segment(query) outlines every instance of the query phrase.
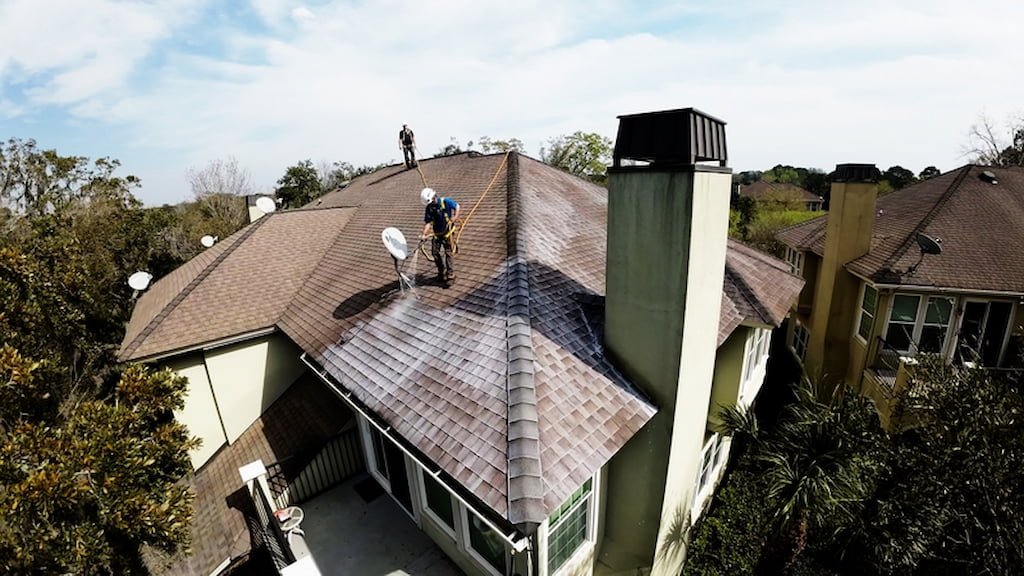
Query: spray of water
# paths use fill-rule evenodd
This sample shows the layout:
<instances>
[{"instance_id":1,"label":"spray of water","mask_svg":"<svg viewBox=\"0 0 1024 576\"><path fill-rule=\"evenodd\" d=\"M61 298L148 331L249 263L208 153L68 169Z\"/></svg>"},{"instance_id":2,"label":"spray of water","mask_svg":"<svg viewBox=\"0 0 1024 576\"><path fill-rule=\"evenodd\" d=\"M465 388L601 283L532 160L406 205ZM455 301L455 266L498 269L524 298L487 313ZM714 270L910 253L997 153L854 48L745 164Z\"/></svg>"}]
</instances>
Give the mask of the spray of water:
<instances>
[{"instance_id":1,"label":"spray of water","mask_svg":"<svg viewBox=\"0 0 1024 576\"><path fill-rule=\"evenodd\" d=\"M418 258L420 251L418 247L413 249L411 258L406 260L406 264L402 276L403 276L403 280L410 289L416 288L416 277L418 273Z\"/></svg>"}]
</instances>

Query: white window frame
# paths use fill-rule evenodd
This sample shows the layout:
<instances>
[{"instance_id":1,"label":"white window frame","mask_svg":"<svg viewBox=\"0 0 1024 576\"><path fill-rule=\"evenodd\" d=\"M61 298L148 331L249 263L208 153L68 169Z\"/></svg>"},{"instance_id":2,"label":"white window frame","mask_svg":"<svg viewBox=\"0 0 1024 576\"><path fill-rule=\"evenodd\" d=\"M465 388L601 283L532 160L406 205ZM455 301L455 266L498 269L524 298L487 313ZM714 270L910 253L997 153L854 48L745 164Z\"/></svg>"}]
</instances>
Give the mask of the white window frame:
<instances>
[{"instance_id":1,"label":"white window frame","mask_svg":"<svg viewBox=\"0 0 1024 576\"><path fill-rule=\"evenodd\" d=\"M504 571L498 571L478 552L473 548L470 533L471 516L476 516L475 512L467 506L442 482L421 466L418 461L413 463L419 472L412 475L417 485L413 491L419 518L428 518L431 524L437 527L452 539L457 550L483 573L493 576L505 576L513 566L510 549L507 542L502 538L505 554L505 566ZM448 492L453 508L453 518L454 528L450 527L429 508L426 492L425 478L429 476Z\"/></svg>"},{"instance_id":2,"label":"white window frame","mask_svg":"<svg viewBox=\"0 0 1024 576\"><path fill-rule=\"evenodd\" d=\"M928 307L932 300L950 300L950 310L945 329L943 340L938 351L928 353L946 357L946 352L950 344L957 307L957 300L950 296L933 295L910 293L896 293L890 300L885 317L886 321L883 338L887 344L892 345L889 339L889 331L893 324L891 316L895 306L896 298L902 296L919 298L915 314L913 326L910 336L909 349L901 349L898 351L912 354L920 352L920 341L926 322ZM896 322L897 325L905 325L909 322Z\"/></svg>"},{"instance_id":3,"label":"white window frame","mask_svg":"<svg viewBox=\"0 0 1024 576\"><path fill-rule=\"evenodd\" d=\"M366 455L367 469L371 476L384 487L389 494L391 493L390 470L387 477L381 475L376 466L377 448L374 444L374 436L379 435L382 441L387 441L383 434L364 419L361 416L358 420L362 433L363 444ZM382 454L385 465L387 469L386 455Z\"/></svg>"},{"instance_id":4,"label":"white window frame","mask_svg":"<svg viewBox=\"0 0 1024 576\"><path fill-rule=\"evenodd\" d=\"M730 438L721 435L717 433L712 433L705 442L702 449L694 485L693 503L691 509L691 520L695 522L702 512L708 500L714 492L727 460L731 442Z\"/></svg>"},{"instance_id":5,"label":"white window frame","mask_svg":"<svg viewBox=\"0 0 1024 576\"><path fill-rule=\"evenodd\" d=\"M964 298L959 302L955 302L956 328L954 335L947 334L948 357L953 358L956 354L956 348L959 343L964 317L964 312L968 303L978 303L986 305L986 310L980 329L983 336L987 329L990 319L991 305L997 303L1010 304L1009 320L1004 329L1004 334L1000 349L997 365L1002 366L1006 358L1010 340L1014 332L1014 325L1019 312L1020 305L1010 300L1000 299L986 299L981 297L969 296Z\"/></svg>"},{"instance_id":6,"label":"white window frame","mask_svg":"<svg viewBox=\"0 0 1024 576\"><path fill-rule=\"evenodd\" d=\"M790 272L798 276L803 276L804 264L804 252L787 246L786 251L786 262L789 264Z\"/></svg>"},{"instance_id":7,"label":"white window frame","mask_svg":"<svg viewBox=\"0 0 1024 576\"><path fill-rule=\"evenodd\" d=\"M470 524L471 520L470 515L476 515L465 506L459 503L458 508L460 531L457 540L459 549L472 559L478 566L488 574L495 576L504 576L508 573L510 566L510 553L506 545L504 557L505 563L505 568L502 572L497 571L491 563L475 550L472 545L470 533Z\"/></svg>"},{"instance_id":8,"label":"white window frame","mask_svg":"<svg viewBox=\"0 0 1024 576\"><path fill-rule=\"evenodd\" d=\"M740 391L740 399L744 400L756 395L764 379L770 351L772 329L758 328L751 328L745 341Z\"/></svg>"},{"instance_id":9,"label":"white window frame","mask_svg":"<svg viewBox=\"0 0 1024 576\"><path fill-rule=\"evenodd\" d=\"M460 528L460 511L463 507L459 501L453 497L444 484L417 464L420 479L418 489L421 504L420 507L431 523L446 534L454 541L458 541L458 532ZM443 488L448 495L452 513L452 522L455 526L450 526L441 518L440 518L430 506L426 490L426 483L428 477Z\"/></svg>"},{"instance_id":10,"label":"white window frame","mask_svg":"<svg viewBox=\"0 0 1024 576\"><path fill-rule=\"evenodd\" d=\"M807 349L809 344L810 332L801 322L795 319L791 345L790 349L799 362L803 365L806 355Z\"/></svg>"},{"instance_id":11,"label":"white window frame","mask_svg":"<svg viewBox=\"0 0 1024 576\"><path fill-rule=\"evenodd\" d=\"M600 474L596 474L590 480L590 493L574 507L566 511L560 520L564 521L575 511L579 510L581 506L587 505L587 528L584 536L584 540L553 573L548 568L549 549L551 533L559 528L558 526L552 528L550 519L544 521L544 529L540 544L541 552L538 559L542 575L555 576L568 573L578 566L581 558L593 548L597 540L597 506L600 490Z\"/></svg>"},{"instance_id":12,"label":"white window frame","mask_svg":"<svg viewBox=\"0 0 1024 576\"><path fill-rule=\"evenodd\" d=\"M880 294L877 288L867 283L863 283L860 292L857 320L854 330L854 337L861 342L866 344L877 324L877 320L879 315L879 306ZM873 313L868 313L864 307L865 299L868 289L874 290L875 296L875 308ZM865 314L871 318L871 327L868 331L868 337L863 337L860 333Z\"/></svg>"}]
</instances>

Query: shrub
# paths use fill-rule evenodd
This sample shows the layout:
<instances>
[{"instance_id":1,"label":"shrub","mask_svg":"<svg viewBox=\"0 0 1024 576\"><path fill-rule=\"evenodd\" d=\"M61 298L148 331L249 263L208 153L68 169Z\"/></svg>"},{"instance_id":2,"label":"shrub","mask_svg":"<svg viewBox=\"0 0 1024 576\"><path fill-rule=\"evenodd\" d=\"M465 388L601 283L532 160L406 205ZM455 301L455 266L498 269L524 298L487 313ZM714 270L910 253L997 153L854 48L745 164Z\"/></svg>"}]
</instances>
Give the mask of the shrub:
<instances>
[{"instance_id":1,"label":"shrub","mask_svg":"<svg viewBox=\"0 0 1024 576\"><path fill-rule=\"evenodd\" d=\"M707 576L727 574L752 574L757 564L769 529L764 502L768 484L763 477L747 470L736 470L728 476L716 495L711 508L702 520L696 525L683 574L685 576Z\"/></svg>"}]
</instances>

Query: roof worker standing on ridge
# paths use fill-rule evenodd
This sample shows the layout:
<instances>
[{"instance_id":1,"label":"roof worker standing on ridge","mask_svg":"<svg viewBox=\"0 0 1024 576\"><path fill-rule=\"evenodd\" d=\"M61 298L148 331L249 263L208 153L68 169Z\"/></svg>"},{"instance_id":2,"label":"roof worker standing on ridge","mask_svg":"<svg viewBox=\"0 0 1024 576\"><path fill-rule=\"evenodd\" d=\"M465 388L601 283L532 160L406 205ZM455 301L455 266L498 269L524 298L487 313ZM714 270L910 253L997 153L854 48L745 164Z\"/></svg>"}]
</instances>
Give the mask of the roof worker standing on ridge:
<instances>
[{"instance_id":1,"label":"roof worker standing on ridge","mask_svg":"<svg viewBox=\"0 0 1024 576\"><path fill-rule=\"evenodd\" d=\"M409 128L407 124L403 124L402 130L399 133L399 147L403 152L406 169L410 169L417 166L415 155L415 137L413 131Z\"/></svg>"},{"instance_id":2,"label":"roof worker standing on ridge","mask_svg":"<svg viewBox=\"0 0 1024 576\"><path fill-rule=\"evenodd\" d=\"M438 196L432 188L424 188L421 192L421 200L425 206L424 227L420 240L426 240L429 236L432 241L431 252L438 271L437 281L442 282L451 282L455 280L455 275L452 262L452 254L453 250L452 237L460 211L459 204L452 199ZM442 248L444 253L442 258Z\"/></svg>"}]
</instances>

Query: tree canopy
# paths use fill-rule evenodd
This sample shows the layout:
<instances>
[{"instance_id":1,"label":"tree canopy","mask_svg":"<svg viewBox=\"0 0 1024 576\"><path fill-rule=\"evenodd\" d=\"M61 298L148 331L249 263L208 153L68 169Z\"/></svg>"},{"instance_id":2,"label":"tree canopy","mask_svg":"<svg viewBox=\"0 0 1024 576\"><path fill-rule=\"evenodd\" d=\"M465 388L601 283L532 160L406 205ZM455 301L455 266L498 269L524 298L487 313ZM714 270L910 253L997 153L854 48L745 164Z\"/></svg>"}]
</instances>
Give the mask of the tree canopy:
<instances>
[{"instance_id":1,"label":"tree canopy","mask_svg":"<svg viewBox=\"0 0 1024 576\"><path fill-rule=\"evenodd\" d=\"M983 116L970 129L968 135L968 141L963 147L963 153L970 158L972 163L993 166L1024 166L1024 117L1011 117L1007 120L1005 130L1000 130L990 118Z\"/></svg>"},{"instance_id":2,"label":"tree canopy","mask_svg":"<svg viewBox=\"0 0 1024 576\"><path fill-rule=\"evenodd\" d=\"M611 139L596 133L585 133L580 130L569 135L563 135L550 139L546 147L542 147L540 153L542 161L550 165L597 183L603 184L606 180L606 174L607 166L611 163L613 149Z\"/></svg>"},{"instance_id":3,"label":"tree canopy","mask_svg":"<svg viewBox=\"0 0 1024 576\"><path fill-rule=\"evenodd\" d=\"M321 182L319 174L311 160L307 159L287 168L285 175L277 181L278 187L275 193L278 198L282 200L284 207L289 208L300 207L321 196L324 191Z\"/></svg>"},{"instance_id":4,"label":"tree canopy","mask_svg":"<svg viewBox=\"0 0 1024 576\"><path fill-rule=\"evenodd\" d=\"M114 356L131 312L133 294L125 279L136 270L168 271L180 263L162 231L174 221L172 211L143 209L130 190L139 183L136 178L114 176L117 160L62 157L54 150L41 150L34 141L9 140L4 148L0 172L5 209L0 238L0 515L0 572L9 573L142 574L139 549L146 545L171 552L187 545L191 495L178 481L190 470L188 451L193 444L186 430L174 422L172 412L183 400L184 382L167 373L153 373L136 366L117 366Z\"/></svg>"}]
</instances>

